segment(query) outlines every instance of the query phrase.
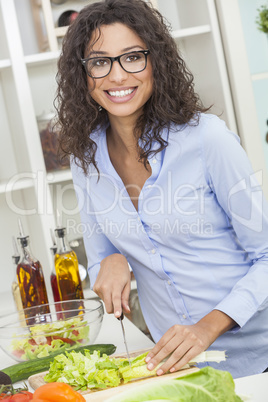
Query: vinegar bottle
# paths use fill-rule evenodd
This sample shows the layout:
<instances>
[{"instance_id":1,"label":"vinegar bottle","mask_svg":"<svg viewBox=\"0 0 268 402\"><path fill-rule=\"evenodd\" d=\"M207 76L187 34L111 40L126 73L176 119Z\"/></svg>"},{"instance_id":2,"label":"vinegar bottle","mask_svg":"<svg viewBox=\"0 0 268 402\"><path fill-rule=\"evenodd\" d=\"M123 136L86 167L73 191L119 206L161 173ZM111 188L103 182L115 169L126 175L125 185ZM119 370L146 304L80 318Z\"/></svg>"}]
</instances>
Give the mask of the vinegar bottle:
<instances>
[{"instance_id":1,"label":"vinegar bottle","mask_svg":"<svg viewBox=\"0 0 268 402\"><path fill-rule=\"evenodd\" d=\"M22 226L19 219L20 232L20 236L18 237L18 241L21 247L21 254L20 259L17 266L17 276L21 297L23 309L36 306L44 305L44 307L39 309L39 313L44 314L50 313L46 288L44 278L42 267L40 263L32 254L29 244L29 236L24 236ZM36 320L29 320L30 313L26 309L25 313L25 317L28 324L34 324Z\"/></svg>"},{"instance_id":2,"label":"vinegar bottle","mask_svg":"<svg viewBox=\"0 0 268 402\"><path fill-rule=\"evenodd\" d=\"M60 297L61 301L67 300L82 299L84 298L81 280L80 278L78 260L76 254L70 247L66 237L66 228L55 228L55 233L57 240L57 250L55 256L55 269L56 273L59 292Z\"/></svg>"}]
</instances>

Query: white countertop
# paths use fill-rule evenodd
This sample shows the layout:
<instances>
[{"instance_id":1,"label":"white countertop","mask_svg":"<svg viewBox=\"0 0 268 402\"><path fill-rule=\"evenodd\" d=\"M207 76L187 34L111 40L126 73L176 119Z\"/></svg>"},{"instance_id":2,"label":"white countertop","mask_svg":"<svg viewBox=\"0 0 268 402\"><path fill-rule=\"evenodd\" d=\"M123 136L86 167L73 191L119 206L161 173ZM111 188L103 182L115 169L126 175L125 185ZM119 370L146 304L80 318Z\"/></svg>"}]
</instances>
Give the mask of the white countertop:
<instances>
[{"instance_id":1,"label":"white countertop","mask_svg":"<svg viewBox=\"0 0 268 402\"><path fill-rule=\"evenodd\" d=\"M242 399L249 402L268 402L268 372L260 374L239 378L234 380L236 393L241 397L246 396Z\"/></svg>"}]
</instances>

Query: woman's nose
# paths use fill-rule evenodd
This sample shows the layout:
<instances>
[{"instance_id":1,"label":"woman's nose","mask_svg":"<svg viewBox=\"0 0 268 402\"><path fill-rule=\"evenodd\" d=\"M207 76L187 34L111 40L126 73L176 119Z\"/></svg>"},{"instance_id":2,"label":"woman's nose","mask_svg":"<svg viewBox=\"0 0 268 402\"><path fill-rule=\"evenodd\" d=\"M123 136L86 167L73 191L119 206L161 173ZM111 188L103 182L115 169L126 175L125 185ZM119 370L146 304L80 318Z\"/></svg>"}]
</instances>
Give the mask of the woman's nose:
<instances>
[{"instance_id":1,"label":"woman's nose","mask_svg":"<svg viewBox=\"0 0 268 402\"><path fill-rule=\"evenodd\" d=\"M114 61L110 72L108 78L109 76L110 81L112 81L120 83L127 79L128 75L128 74L121 66L118 61Z\"/></svg>"}]
</instances>

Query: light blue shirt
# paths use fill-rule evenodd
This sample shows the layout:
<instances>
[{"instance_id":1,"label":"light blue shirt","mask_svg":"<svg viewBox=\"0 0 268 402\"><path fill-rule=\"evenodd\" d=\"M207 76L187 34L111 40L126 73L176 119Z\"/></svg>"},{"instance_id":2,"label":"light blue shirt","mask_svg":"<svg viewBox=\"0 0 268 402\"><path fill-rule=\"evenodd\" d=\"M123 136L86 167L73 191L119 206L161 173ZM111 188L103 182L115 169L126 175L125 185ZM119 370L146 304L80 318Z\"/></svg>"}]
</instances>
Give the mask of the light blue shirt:
<instances>
[{"instance_id":1,"label":"light blue shirt","mask_svg":"<svg viewBox=\"0 0 268 402\"><path fill-rule=\"evenodd\" d=\"M216 368L229 371L235 377L259 373L268 368L268 208L244 150L240 145L238 136L228 130L224 122L214 115L202 114L198 125L173 126L171 130L164 130L162 137L168 141L167 149L149 157L152 173L145 183L140 194L137 212L133 205L121 179L115 170L109 158L106 139L106 130L98 130L92 136L97 145L96 159L101 177L91 165L87 176L72 162L73 179L78 199L84 233L84 241L87 252L90 281L92 287L98 274L101 260L112 253L121 253L126 257L135 275L142 312L153 339L157 342L173 324L192 325L214 309L221 310L238 323L237 327L221 336L211 345L210 350L226 350L227 362L211 364Z\"/></svg>"}]
</instances>

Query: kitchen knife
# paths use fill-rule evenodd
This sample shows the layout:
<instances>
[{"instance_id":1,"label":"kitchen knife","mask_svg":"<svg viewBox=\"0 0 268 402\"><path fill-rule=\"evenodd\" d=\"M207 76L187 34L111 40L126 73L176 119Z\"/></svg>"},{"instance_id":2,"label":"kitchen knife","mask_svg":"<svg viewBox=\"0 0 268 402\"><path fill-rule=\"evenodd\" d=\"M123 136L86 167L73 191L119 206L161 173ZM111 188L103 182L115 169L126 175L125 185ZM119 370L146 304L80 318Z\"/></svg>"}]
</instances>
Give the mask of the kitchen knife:
<instances>
[{"instance_id":1,"label":"kitchen knife","mask_svg":"<svg viewBox=\"0 0 268 402\"><path fill-rule=\"evenodd\" d=\"M121 315L118 319L120 321L121 325L121 326L123 337L124 342L127 356L130 367L131 367L131 363L130 356L127 344L125 332L123 323L122 319L123 321L124 316L123 311Z\"/></svg>"}]
</instances>

